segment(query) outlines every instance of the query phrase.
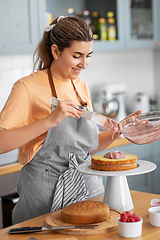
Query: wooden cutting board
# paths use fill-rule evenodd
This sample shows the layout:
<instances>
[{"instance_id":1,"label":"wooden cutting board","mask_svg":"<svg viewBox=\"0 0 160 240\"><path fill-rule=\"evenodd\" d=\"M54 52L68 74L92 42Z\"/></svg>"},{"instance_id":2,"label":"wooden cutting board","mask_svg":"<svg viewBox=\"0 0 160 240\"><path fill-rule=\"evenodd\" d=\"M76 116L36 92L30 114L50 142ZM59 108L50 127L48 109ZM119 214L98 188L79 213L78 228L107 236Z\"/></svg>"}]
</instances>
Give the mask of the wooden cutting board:
<instances>
[{"instance_id":1,"label":"wooden cutting board","mask_svg":"<svg viewBox=\"0 0 160 240\"><path fill-rule=\"evenodd\" d=\"M114 209L110 209L110 218L105 221L98 223L94 223L99 226L98 227L94 229L66 229L56 230L57 232L65 234L76 235L89 235L102 234L107 232L112 228L117 226L118 225L117 220L121 213L120 211ZM50 214L46 219L46 223L50 226L65 226L74 225L62 221L60 217L61 213L61 209ZM82 226L84 225L82 224L81 224Z\"/></svg>"}]
</instances>

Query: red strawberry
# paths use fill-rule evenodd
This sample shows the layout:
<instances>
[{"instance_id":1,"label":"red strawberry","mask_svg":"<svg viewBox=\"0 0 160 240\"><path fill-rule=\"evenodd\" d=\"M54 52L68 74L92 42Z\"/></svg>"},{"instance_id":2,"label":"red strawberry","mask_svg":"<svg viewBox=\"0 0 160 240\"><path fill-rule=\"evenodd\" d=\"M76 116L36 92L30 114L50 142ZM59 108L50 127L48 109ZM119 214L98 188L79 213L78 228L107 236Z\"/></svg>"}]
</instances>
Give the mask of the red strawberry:
<instances>
[{"instance_id":1,"label":"red strawberry","mask_svg":"<svg viewBox=\"0 0 160 240\"><path fill-rule=\"evenodd\" d=\"M133 215L132 213L132 216L135 220L136 222L141 220L141 219L138 215L134 213Z\"/></svg>"},{"instance_id":2,"label":"red strawberry","mask_svg":"<svg viewBox=\"0 0 160 240\"><path fill-rule=\"evenodd\" d=\"M130 216L130 218L129 216L127 222L135 222L135 219L134 218Z\"/></svg>"},{"instance_id":3,"label":"red strawberry","mask_svg":"<svg viewBox=\"0 0 160 240\"><path fill-rule=\"evenodd\" d=\"M127 222L128 217L126 213L122 213L121 216L120 221L125 222Z\"/></svg>"},{"instance_id":4,"label":"red strawberry","mask_svg":"<svg viewBox=\"0 0 160 240\"><path fill-rule=\"evenodd\" d=\"M136 216L135 219L136 222L140 221L142 219L138 216Z\"/></svg>"},{"instance_id":5,"label":"red strawberry","mask_svg":"<svg viewBox=\"0 0 160 240\"><path fill-rule=\"evenodd\" d=\"M126 213L129 218L131 215L131 214L128 210Z\"/></svg>"}]
</instances>

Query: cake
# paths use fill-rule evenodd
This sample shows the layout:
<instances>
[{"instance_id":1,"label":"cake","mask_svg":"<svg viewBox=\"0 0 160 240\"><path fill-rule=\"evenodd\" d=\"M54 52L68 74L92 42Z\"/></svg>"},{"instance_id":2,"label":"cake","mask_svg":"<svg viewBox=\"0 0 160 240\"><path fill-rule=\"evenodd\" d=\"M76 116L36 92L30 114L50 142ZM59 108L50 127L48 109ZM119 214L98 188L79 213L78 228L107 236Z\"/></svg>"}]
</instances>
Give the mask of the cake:
<instances>
[{"instance_id":1,"label":"cake","mask_svg":"<svg viewBox=\"0 0 160 240\"><path fill-rule=\"evenodd\" d=\"M110 216L109 210L109 206L106 204L102 202L96 201L83 201L81 202L77 202L69 205L65 207L61 210L61 220L68 223L77 224L89 224L101 222L107 220Z\"/></svg>"},{"instance_id":2,"label":"cake","mask_svg":"<svg viewBox=\"0 0 160 240\"><path fill-rule=\"evenodd\" d=\"M104 171L120 171L133 169L137 167L137 157L135 154L131 154L123 153L119 151L115 151L117 152L110 152L104 155L96 155L92 156L91 161L91 169L95 170Z\"/></svg>"}]
</instances>

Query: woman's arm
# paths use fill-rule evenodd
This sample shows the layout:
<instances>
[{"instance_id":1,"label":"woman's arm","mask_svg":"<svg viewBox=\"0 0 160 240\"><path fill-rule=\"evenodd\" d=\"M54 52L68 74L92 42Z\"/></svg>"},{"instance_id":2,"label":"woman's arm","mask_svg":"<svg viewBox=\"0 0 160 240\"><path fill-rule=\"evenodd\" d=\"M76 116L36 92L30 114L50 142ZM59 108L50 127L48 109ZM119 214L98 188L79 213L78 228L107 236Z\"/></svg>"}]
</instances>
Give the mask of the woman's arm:
<instances>
[{"instance_id":1,"label":"woman's arm","mask_svg":"<svg viewBox=\"0 0 160 240\"><path fill-rule=\"evenodd\" d=\"M77 106L70 101L61 101L57 106L54 111L45 118L42 119L25 126L19 128L9 129L7 130L3 128L0 128L0 154L11 151L12 150L18 148L23 145L35 138L46 132L53 127L57 126L61 122L67 117L79 118L82 113L81 110L76 109L71 106Z\"/></svg>"},{"instance_id":2,"label":"woman's arm","mask_svg":"<svg viewBox=\"0 0 160 240\"><path fill-rule=\"evenodd\" d=\"M98 148L92 151L91 150L91 155L93 155L100 151L105 149L113 142L118 138L116 137L119 137L121 133L119 132L115 132L113 135L113 132L109 131L105 131L103 132L98 134L99 139L99 143Z\"/></svg>"}]
</instances>

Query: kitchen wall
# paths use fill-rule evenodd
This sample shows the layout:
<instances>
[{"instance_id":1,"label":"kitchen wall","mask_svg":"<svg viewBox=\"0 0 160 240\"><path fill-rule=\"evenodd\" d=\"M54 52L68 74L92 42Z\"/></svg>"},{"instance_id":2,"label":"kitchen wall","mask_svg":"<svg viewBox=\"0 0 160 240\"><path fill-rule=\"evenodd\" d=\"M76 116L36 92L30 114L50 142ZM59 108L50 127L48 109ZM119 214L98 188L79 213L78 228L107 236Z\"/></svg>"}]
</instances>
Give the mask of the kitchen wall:
<instances>
[{"instance_id":1,"label":"kitchen wall","mask_svg":"<svg viewBox=\"0 0 160 240\"><path fill-rule=\"evenodd\" d=\"M93 100L96 92L100 86L104 85L109 82L121 82L126 84L126 91L125 95L126 103L126 107L130 108L132 100L134 94L140 91L144 92L151 96L155 93L155 68L154 64L155 60L154 51L150 50L130 50L126 51L118 51L96 52L92 55L90 63L88 67L81 73L81 77L86 81L90 88ZM12 86L16 80L31 73L32 71L32 55L16 55L14 56L0 56L0 110L1 110L8 96ZM156 85L160 92L160 85Z\"/></svg>"}]
</instances>

